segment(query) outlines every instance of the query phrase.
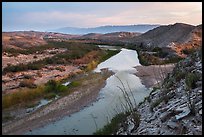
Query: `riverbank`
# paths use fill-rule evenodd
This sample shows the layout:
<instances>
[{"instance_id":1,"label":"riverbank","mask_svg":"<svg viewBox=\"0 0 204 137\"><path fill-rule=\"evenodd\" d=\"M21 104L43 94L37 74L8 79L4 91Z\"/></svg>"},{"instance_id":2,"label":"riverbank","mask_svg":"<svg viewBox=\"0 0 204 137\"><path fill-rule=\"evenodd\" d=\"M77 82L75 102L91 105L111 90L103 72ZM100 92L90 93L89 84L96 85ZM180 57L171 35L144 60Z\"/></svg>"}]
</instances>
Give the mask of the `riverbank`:
<instances>
[{"instance_id":1,"label":"riverbank","mask_svg":"<svg viewBox=\"0 0 204 137\"><path fill-rule=\"evenodd\" d=\"M166 77L168 73L172 72L173 68L175 67L174 64L168 64L164 65L158 65L142 66L136 66L135 68L137 69L136 76L138 76L141 80L142 84L146 86L148 88L150 88L159 85L156 83L160 83L163 82L164 78Z\"/></svg>"},{"instance_id":2,"label":"riverbank","mask_svg":"<svg viewBox=\"0 0 204 137\"><path fill-rule=\"evenodd\" d=\"M21 119L20 119L10 122L2 127L2 134L23 134L35 128L38 128L47 124L51 122L53 122L67 115L71 115L71 114L80 110L95 101L96 101L99 92L101 88L105 86L106 79L113 73L109 72L105 72L107 73L90 73L84 77L79 79L81 83L79 87L75 87L70 95L60 98L41 108L35 112L32 113L28 115ZM91 85L89 84L92 83Z\"/></svg>"}]
</instances>

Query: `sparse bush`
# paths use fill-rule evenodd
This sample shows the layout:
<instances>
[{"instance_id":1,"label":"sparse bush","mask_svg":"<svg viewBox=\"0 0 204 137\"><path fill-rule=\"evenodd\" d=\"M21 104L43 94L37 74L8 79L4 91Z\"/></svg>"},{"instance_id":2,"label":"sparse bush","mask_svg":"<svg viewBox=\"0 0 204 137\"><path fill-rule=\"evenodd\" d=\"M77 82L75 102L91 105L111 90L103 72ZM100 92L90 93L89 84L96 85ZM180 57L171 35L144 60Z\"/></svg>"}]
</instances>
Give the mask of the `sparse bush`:
<instances>
[{"instance_id":1,"label":"sparse bush","mask_svg":"<svg viewBox=\"0 0 204 137\"><path fill-rule=\"evenodd\" d=\"M88 71L92 70L97 67L98 62L93 60L93 61L90 62L87 66L86 70Z\"/></svg>"},{"instance_id":2,"label":"sparse bush","mask_svg":"<svg viewBox=\"0 0 204 137\"><path fill-rule=\"evenodd\" d=\"M2 116L2 122L6 122L11 120L15 118L9 114L8 114L4 116Z\"/></svg>"},{"instance_id":3,"label":"sparse bush","mask_svg":"<svg viewBox=\"0 0 204 137\"><path fill-rule=\"evenodd\" d=\"M40 73L38 70L37 75L40 77L42 77L41 71Z\"/></svg>"},{"instance_id":4,"label":"sparse bush","mask_svg":"<svg viewBox=\"0 0 204 137\"><path fill-rule=\"evenodd\" d=\"M163 49L159 47L155 47L155 49L154 47L152 51L155 52L161 52L162 50Z\"/></svg>"},{"instance_id":5,"label":"sparse bush","mask_svg":"<svg viewBox=\"0 0 204 137\"><path fill-rule=\"evenodd\" d=\"M30 102L31 100L41 97L44 93L44 86L38 86L37 88L33 89L22 89L18 91L4 95L2 97L2 105L3 109L8 108L15 105L22 103Z\"/></svg>"},{"instance_id":6,"label":"sparse bush","mask_svg":"<svg viewBox=\"0 0 204 137\"><path fill-rule=\"evenodd\" d=\"M25 74L24 77L26 79L31 79L33 77L31 75Z\"/></svg>"},{"instance_id":7,"label":"sparse bush","mask_svg":"<svg viewBox=\"0 0 204 137\"><path fill-rule=\"evenodd\" d=\"M185 83L186 83L188 89L194 89L196 87L196 83L198 79L198 76L196 74L192 73L188 73L185 79Z\"/></svg>"},{"instance_id":8,"label":"sparse bush","mask_svg":"<svg viewBox=\"0 0 204 137\"><path fill-rule=\"evenodd\" d=\"M34 81L30 79L26 79L22 81L21 81L19 85L21 87L35 88L36 86L34 83Z\"/></svg>"},{"instance_id":9,"label":"sparse bush","mask_svg":"<svg viewBox=\"0 0 204 137\"><path fill-rule=\"evenodd\" d=\"M156 100L153 102L152 103L150 107L150 111L153 112L153 108L157 107L163 100L164 102L164 98L162 97L160 97L160 98Z\"/></svg>"},{"instance_id":10,"label":"sparse bush","mask_svg":"<svg viewBox=\"0 0 204 137\"><path fill-rule=\"evenodd\" d=\"M60 72L65 71L65 69L61 67L57 67L55 69L60 71L62 71Z\"/></svg>"},{"instance_id":11,"label":"sparse bush","mask_svg":"<svg viewBox=\"0 0 204 137\"><path fill-rule=\"evenodd\" d=\"M52 92L47 94L46 94L44 98L47 99L51 99L56 97L56 94Z\"/></svg>"},{"instance_id":12,"label":"sparse bush","mask_svg":"<svg viewBox=\"0 0 204 137\"><path fill-rule=\"evenodd\" d=\"M48 93L52 92L57 94L58 93L62 92L67 91L68 87L60 84L60 83L54 80L50 80L46 83L46 87L45 91Z\"/></svg>"},{"instance_id":13,"label":"sparse bush","mask_svg":"<svg viewBox=\"0 0 204 137\"><path fill-rule=\"evenodd\" d=\"M33 56L34 59L38 59L37 58L36 54L35 56Z\"/></svg>"},{"instance_id":14,"label":"sparse bush","mask_svg":"<svg viewBox=\"0 0 204 137\"><path fill-rule=\"evenodd\" d=\"M191 54L196 51L194 48L190 48L192 49L183 49L181 52L187 55Z\"/></svg>"},{"instance_id":15,"label":"sparse bush","mask_svg":"<svg viewBox=\"0 0 204 137\"><path fill-rule=\"evenodd\" d=\"M69 87L76 87L80 85L80 82L76 81L71 82L68 86Z\"/></svg>"},{"instance_id":16,"label":"sparse bush","mask_svg":"<svg viewBox=\"0 0 204 137\"><path fill-rule=\"evenodd\" d=\"M177 82L180 81L180 80L185 78L186 73L181 71L177 71L175 74L175 78Z\"/></svg>"},{"instance_id":17,"label":"sparse bush","mask_svg":"<svg viewBox=\"0 0 204 137\"><path fill-rule=\"evenodd\" d=\"M114 117L112 119L110 123L106 125L101 129L97 130L94 134L95 135L108 135L115 134L119 127L119 124L125 121L127 116L129 116L125 113L122 113L118 114Z\"/></svg>"}]
</instances>

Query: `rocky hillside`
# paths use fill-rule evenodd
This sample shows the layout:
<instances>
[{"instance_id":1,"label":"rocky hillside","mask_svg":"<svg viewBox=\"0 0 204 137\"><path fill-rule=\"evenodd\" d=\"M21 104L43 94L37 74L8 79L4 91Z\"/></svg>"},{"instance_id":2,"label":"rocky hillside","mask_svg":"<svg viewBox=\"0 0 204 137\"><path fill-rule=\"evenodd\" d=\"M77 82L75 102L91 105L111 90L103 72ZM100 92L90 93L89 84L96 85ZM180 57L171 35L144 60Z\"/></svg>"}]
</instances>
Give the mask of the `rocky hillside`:
<instances>
[{"instance_id":1,"label":"rocky hillside","mask_svg":"<svg viewBox=\"0 0 204 137\"><path fill-rule=\"evenodd\" d=\"M171 74L169 74L162 85L160 89L154 89L150 94L150 96L145 99L143 103L139 104L137 110L140 116L140 120L138 128L137 127L134 120L132 115L129 116L125 122L126 126L121 126L116 134L146 135L176 135L180 134L189 135L202 135L202 51L200 50L195 52L184 60L180 61L176 66Z\"/></svg>"},{"instance_id":2,"label":"rocky hillside","mask_svg":"<svg viewBox=\"0 0 204 137\"><path fill-rule=\"evenodd\" d=\"M175 51L177 54L181 56L186 57L184 54L191 52L196 49L200 47L202 44L202 25L199 25L195 27L187 36L184 43L171 43L170 45L171 49Z\"/></svg>"},{"instance_id":3,"label":"rocky hillside","mask_svg":"<svg viewBox=\"0 0 204 137\"><path fill-rule=\"evenodd\" d=\"M178 43L184 43L188 38L188 34L196 27L191 25L180 23L176 23L176 24L164 26L161 26L153 29L143 34L138 37L133 38L131 41L132 42L134 42L138 44L142 44L141 43L146 46L153 46L164 47L168 46L171 42Z\"/></svg>"}]
</instances>

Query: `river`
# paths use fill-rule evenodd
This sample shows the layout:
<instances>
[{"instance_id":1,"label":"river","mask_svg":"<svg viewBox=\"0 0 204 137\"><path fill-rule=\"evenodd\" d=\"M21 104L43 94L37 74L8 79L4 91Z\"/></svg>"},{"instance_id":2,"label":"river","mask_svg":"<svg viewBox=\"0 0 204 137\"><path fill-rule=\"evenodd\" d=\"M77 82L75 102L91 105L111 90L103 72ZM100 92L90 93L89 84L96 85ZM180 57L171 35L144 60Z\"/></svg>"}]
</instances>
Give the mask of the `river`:
<instances>
[{"instance_id":1,"label":"river","mask_svg":"<svg viewBox=\"0 0 204 137\"><path fill-rule=\"evenodd\" d=\"M120 52L107 60L103 62L98 65L94 72L100 72L100 69L107 68L115 73L115 74L109 77L106 81L105 87L101 89L98 96L98 100L87 107L75 113L70 116L66 116L60 120L37 129L35 129L25 134L32 134L39 135L37 134L50 135L64 135L68 134L87 135L93 134L97 129L101 128L109 122L117 113L126 111L124 107L121 106L121 102L125 103L125 99L123 93L119 88L123 88L123 84L126 92L127 91L130 98L133 104L135 100L137 105L139 102L143 101L144 97L149 96L150 90L145 87L141 82L139 78L134 74L137 70L133 67L140 65L139 61L137 56L138 56L136 51L122 48Z\"/></svg>"}]
</instances>

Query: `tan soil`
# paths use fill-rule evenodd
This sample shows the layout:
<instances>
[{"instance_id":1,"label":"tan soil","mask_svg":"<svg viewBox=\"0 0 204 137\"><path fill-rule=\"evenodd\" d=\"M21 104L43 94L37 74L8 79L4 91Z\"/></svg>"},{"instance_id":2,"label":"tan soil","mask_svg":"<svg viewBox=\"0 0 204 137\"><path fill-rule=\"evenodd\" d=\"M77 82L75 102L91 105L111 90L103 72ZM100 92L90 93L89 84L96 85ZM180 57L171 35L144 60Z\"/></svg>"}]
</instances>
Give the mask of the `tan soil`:
<instances>
[{"instance_id":1,"label":"tan soil","mask_svg":"<svg viewBox=\"0 0 204 137\"><path fill-rule=\"evenodd\" d=\"M157 86L157 82L158 83L162 82L167 75L168 73L172 72L173 68L174 68L174 64L170 64L166 65L158 65L142 66L138 66L134 67L137 69L136 75L141 79L142 84L146 86L148 88L155 86Z\"/></svg>"},{"instance_id":2,"label":"tan soil","mask_svg":"<svg viewBox=\"0 0 204 137\"><path fill-rule=\"evenodd\" d=\"M26 64L30 62L41 60L45 58L51 57L55 55L66 51L66 49L49 49L51 50L47 50L43 51L46 53L40 54L32 54L26 55L20 54L17 56L16 57L12 56L10 57L8 53L4 52L3 54L2 52L2 67L3 69L9 65L7 64L16 65L21 63ZM57 54L51 54L49 53L53 51L57 52L55 53ZM37 58L34 58L34 56L37 56Z\"/></svg>"}]
</instances>

